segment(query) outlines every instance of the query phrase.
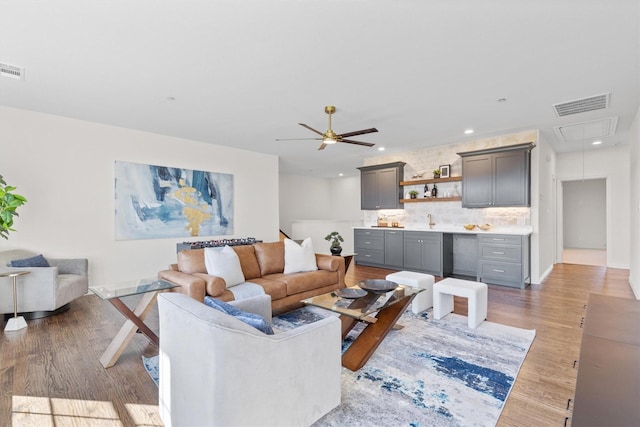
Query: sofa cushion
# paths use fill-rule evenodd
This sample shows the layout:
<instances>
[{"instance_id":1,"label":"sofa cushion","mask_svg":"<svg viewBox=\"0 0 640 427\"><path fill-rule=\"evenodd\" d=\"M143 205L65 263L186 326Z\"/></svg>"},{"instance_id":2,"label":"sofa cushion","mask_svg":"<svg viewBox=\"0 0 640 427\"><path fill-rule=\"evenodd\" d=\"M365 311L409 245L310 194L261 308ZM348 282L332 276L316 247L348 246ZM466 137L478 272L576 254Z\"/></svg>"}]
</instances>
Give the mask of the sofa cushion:
<instances>
[{"instance_id":1,"label":"sofa cushion","mask_svg":"<svg viewBox=\"0 0 640 427\"><path fill-rule=\"evenodd\" d=\"M281 273L284 271L284 242L272 242L266 243L258 243L254 245L257 260L260 267L261 275L262 277L268 274Z\"/></svg>"},{"instance_id":2,"label":"sofa cushion","mask_svg":"<svg viewBox=\"0 0 640 427\"><path fill-rule=\"evenodd\" d=\"M272 280L264 278L256 278L252 279L252 283L255 283L263 287L265 293L271 296L272 301L287 297L287 290L286 283L280 280ZM277 275L281 277L281 273Z\"/></svg>"},{"instance_id":3,"label":"sofa cushion","mask_svg":"<svg viewBox=\"0 0 640 427\"><path fill-rule=\"evenodd\" d=\"M284 239L284 255L285 259L284 272L285 274L301 272L314 271L318 269L316 262L316 258L311 238L307 238L300 244L290 239Z\"/></svg>"},{"instance_id":4,"label":"sofa cushion","mask_svg":"<svg viewBox=\"0 0 640 427\"><path fill-rule=\"evenodd\" d=\"M183 250L179 252L177 256L178 262L178 267L179 271L189 274L198 273L207 273L204 257L204 249L193 249L189 250Z\"/></svg>"},{"instance_id":5,"label":"sofa cushion","mask_svg":"<svg viewBox=\"0 0 640 427\"><path fill-rule=\"evenodd\" d=\"M244 245L240 246L234 246L233 249L238 255L244 276L246 281L250 281L251 279L261 277L261 273L260 269L253 245Z\"/></svg>"},{"instance_id":6,"label":"sofa cushion","mask_svg":"<svg viewBox=\"0 0 640 427\"><path fill-rule=\"evenodd\" d=\"M204 252L205 264L208 274L224 278L227 288L243 283L245 280L237 253L229 246L225 246L221 248L212 247L210 248L205 248Z\"/></svg>"},{"instance_id":7,"label":"sofa cushion","mask_svg":"<svg viewBox=\"0 0 640 427\"><path fill-rule=\"evenodd\" d=\"M228 315L232 316L241 321L254 327L264 333L270 335L274 334L272 327L263 317L257 314L244 311L227 303L208 296L204 298L204 303L208 306Z\"/></svg>"},{"instance_id":8,"label":"sofa cushion","mask_svg":"<svg viewBox=\"0 0 640 427\"><path fill-rule=\"evenodd\" d=\"M18 268L23 267L50 267L50 265L46 259L41 254L33 257L21 259L11 260L8 266L10 267L14 267Z\"/></svg>"},{"instance_id":9,"label":"sofa cushion","mask_svg":"<svg viewBox=\"0 0 640 427\"><path fill-rule=\"evenodd\" d=\"M263 278L271 281L282 282L285 284L287 295L291 295L301 293L308 290L316 289L338 283L338 273L324 270L319 270L312 272L308 272L285 274L287 275L281 273L268 275Z\"/></svg>"}]
</instances>

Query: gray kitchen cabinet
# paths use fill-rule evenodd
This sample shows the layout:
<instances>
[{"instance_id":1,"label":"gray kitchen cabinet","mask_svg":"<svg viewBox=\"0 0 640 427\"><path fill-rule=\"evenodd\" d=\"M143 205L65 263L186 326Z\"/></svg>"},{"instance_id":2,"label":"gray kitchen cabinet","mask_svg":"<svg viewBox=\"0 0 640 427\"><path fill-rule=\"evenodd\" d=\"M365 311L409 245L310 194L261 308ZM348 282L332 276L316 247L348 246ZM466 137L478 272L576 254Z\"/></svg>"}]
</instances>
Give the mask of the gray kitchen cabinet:
<instances>
[{"instance_id":1,"label":"gray kitchen cabinet","mask_svg":"<svg viewBox=\"0 0 640 427\"><path fill-rule=\"evenodd\" d=\"M530 154L534 143L526 143L517 145L459 153L462 158L462 207L467 208L502 207L519 206L530 206Z\"/></svg>"},{"instance_id":2,"label":"gray kitchen cabinet","mask_svg":"<svg viewBox=\"0 0 640 427\"><path fill-rule=\"evenodd\" d=\"M482 282L520 288L524 289L530 280L530 239L528 235L524 236L516 235L495 235L478 236L478 248L479 252L478 273L477 280Z\"/></svg>"},{"instance_id":3,"label":"gray kitchen cabinet","mask_svg":"<svg viewBox=\"0 0 640 427\"><path fill-rule=\"evenodd\" d=\"M453 234L453 267L452 274L458 276L467 276L477 278L478 252L477 236L474 234Z\"/></svg>"},{"instance_id":4,"label":"gray kitchen cabinet","mask_svg":"<svg viewBox=\"0 0 640 427\"><path fill-rule=\"evenodd\" d=\"M404 263L403 235L403 231L395 230L387 230L385 233L385 242L384 249L385 265L392 267L402 267Z\"/></svg>"},{"instance_id":5,"label":"gray kitchen cabinet","mask_svg":"<svg viewBox=\"0 0 640 427\"><path fill-rule=\"evenodd\" d=\"M402 188L399 183L403 180L405 162L395 162L390 163L357 168L361 171L361 209L366 210L389 209L398 209L404 207L400 200L402 197Z\"/></svg>"},{"instance_id":6,"label":"gray kitchen cabinet","mask_svg":"<svg viewBox=\"0 0 640 427\"><path fill-rule=\"evenodd\" d=\"M383 230L354 229L354 242L355 260L356 264L360 264L382 266L385 264L385 235Z\"/></svg>"},{"instance_id":7,"label":"gray kitchen cabinet","mask_svg":"<svg viewBox=\"0 0 640 427\"><path fill-rule=\"evenodd\" d=\"M451 245L452 243L451 234L436 233L432 232L408 231L404 231L404 269L423 272L443 277L452 270L452 255Z\"/></svg>"}]
</instances>

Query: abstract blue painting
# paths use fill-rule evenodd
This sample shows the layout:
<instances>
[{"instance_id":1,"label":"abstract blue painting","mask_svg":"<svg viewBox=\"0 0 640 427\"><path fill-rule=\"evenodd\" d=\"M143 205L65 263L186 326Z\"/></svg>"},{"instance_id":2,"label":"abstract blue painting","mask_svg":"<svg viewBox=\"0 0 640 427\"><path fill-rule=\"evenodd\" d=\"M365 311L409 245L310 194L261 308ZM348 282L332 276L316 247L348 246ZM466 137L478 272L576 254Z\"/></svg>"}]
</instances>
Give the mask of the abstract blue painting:
<instances>
[{"instance_id":1,"label":"abstract blue painting","mask_svg":"<svg viewBox=\"0 0 640 427\"><path fill-rule=\"evenodd\" d=\"M163 166L115 161L115 239L120 240L227 235L233 233L233 175Z\"/></svg>"}]
</instances>

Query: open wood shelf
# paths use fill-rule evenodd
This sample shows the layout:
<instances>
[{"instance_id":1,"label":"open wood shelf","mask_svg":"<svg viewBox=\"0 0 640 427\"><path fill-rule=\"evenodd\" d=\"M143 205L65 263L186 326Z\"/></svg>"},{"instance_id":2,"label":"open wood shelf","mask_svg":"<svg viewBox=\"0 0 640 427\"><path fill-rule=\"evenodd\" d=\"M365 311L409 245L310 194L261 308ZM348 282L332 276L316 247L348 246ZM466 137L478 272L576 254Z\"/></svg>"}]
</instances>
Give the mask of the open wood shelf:
<instances>
[{"instance_id":1,"label":"open wood shelf","mask_svg":"<svg viewBox=\"0 0 640 427\"><path fill-rule=\"evenodd\" d=\"M443 198L437 197L439 198L427 198L405 199L401 199L400 202L403 203L407 203L428 202L444 202L457 201L461 201L461 197L441 197Z\"/></svg>"},{"instance_id":2,"label":"open wood shelf","mask_svg":"<svg viewBox=\"0 0 640 427\"><path fill-rule=\"evenodd\" d=\"M401 186L418 185L437 183L458 182L462 182L462 176L457 176L455 177L442 178L434 179L428 179L409 181L401 181L400 184Z\"/></svg>"}]
</instances>

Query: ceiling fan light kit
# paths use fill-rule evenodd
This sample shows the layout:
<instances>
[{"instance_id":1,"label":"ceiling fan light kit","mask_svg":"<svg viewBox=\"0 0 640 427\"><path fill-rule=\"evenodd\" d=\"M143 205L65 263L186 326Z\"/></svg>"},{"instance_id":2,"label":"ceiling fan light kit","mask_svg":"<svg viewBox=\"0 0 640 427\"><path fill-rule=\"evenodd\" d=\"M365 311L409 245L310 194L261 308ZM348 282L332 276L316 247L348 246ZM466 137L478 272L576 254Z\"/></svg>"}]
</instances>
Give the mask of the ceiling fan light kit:
<instances>
[{"instance_id":1,"label":"ceiling fan light kit","mask_svg":"<svg viewBox=\"0 0 640 427\"><path fill-rule=\"evenodd\" d=\"M337 134L332 129L331 117L336 111L336 106L325 106L325 113L328 114L328 128L326 132L321 132L303 123L298 124L321 136L318 138L306 138L309 139L323 141L318 150L323 150L327 145L334 144L338 142L358 145L372 147L376 144L346 139L344 138L370 133L378 132L376 128L371 128L362 130ZM288 139L277 139L277 141L284 140L290 140Z\"/></svg>"}]
</instances>

